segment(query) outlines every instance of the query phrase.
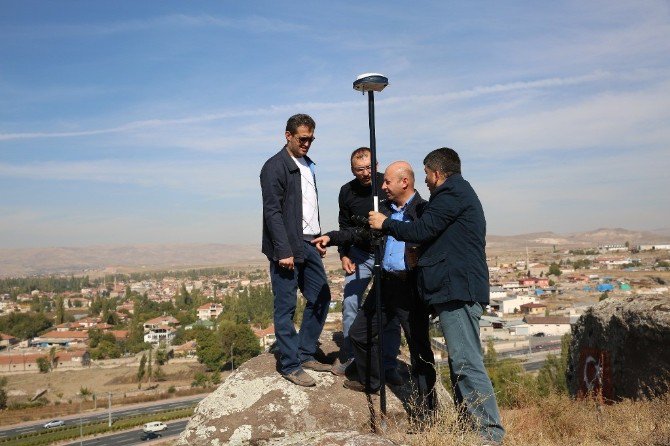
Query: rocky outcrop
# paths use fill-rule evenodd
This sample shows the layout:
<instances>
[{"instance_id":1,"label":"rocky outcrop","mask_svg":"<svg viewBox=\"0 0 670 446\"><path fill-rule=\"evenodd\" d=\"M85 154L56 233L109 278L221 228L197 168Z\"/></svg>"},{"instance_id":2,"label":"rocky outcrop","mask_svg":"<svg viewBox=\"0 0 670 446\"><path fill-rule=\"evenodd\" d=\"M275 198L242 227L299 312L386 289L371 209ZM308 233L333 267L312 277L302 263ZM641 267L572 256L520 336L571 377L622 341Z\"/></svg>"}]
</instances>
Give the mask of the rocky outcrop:
<instances>
[{"instance_id":1,"label":"rocky outcrop","mask_svg":"<svg viewBox=\"0 0 670 446\"><path fill-rule=\"evenodd\" d=\"M248 361L231 375L211 394L199 404L178 442L182 446L191 445L291 445L324 444L336 446L380 446L394 444L383 438L370 433L379 425L379 396L355 392L342 387L343 378L331 374L306 371L318 382L315 387L306 388L294 385L280 376L276 370L276 361L273 355L266 353ZM405 364L400 373L407 380L403 386L387 387L387 411L386 428L391 429L406 429L412 394L408 368ZM334 359L337 348L330 333L323 333L321 347L325 357ZM449 401L445 390L441 387L442 401Z\"/></svg>"},{"instance_id":2,"label":"rocky outcrop","mask_svg":"<svg viewBox=\"0 0 670 446\"><path fill-rule=\"evenodd\" d=\"M581 317L575 327L570 348L570 363L568 369L568 385L572 395L581 396L592 392L614 402L623 398L648 398L670 391L670 297L661 295L627 297L620 299L608 298L594 306Z\"/></svg>"}]
</instances>

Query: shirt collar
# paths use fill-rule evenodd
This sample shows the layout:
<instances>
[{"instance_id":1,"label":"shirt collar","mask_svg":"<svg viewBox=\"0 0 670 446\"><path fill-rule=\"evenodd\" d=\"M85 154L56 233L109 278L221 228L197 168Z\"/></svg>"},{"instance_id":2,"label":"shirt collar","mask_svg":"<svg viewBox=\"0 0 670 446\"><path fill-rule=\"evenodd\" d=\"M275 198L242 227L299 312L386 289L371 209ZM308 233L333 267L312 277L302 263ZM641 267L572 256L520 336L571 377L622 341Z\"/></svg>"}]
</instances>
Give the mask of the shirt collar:
<instances>
[{"instance_id":1,"label":"shirt collar","mask_svg":"<svg viewBox=\"0 0 670 446\"><path fill-rule=\"evenodd\" d=\"M391 205L391 208L396 212L404 212L408 205L413 199L416 195L416 190L412 195L405 203L405 204L399 207L394 203L392 201Z\"/></svg>"}]
</instances>

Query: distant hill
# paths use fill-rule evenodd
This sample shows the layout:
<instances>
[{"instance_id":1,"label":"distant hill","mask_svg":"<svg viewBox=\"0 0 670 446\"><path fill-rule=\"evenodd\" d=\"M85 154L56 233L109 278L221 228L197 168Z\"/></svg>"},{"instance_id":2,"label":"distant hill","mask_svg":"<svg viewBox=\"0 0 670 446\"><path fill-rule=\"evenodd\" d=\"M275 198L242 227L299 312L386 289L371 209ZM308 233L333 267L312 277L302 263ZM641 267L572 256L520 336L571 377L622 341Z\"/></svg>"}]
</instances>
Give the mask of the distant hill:
<instances>
[{"instance_id":1,"label":"distant hill","mask_svg":"<svg viewBox=\"0 0 670 446\"><path fill-rule=\"evenodd\" d=\"M11 277L54 274L87 274L94 276L105 274L155 270L196 268L215 266L265 266L266 260L260 251L260 245L211 244L203 244L101 245L103 246L0 249L0 277ZM508 236L489 235L486 248L491 251L508 250L520 250L526 247L589 247L605 244L623 244L627 241L632 245L646 243L670 243L670 228L664 228L651 231L633 231L621 228L600 228L592 231L567 234L558 234L551 232L541 232ZM338 265L337 257L328 256L329 264Z\"/></svg>"},{"instance_id":2,"label":"distant hill","mask_svg":"<svg viewBox=\"0 0 670 446\"><path fill-rule=\"evenodd\" d=\"M668 243L670 239L670 228L651 231L634 231L621 228L600 228L592 231L564 234L558 234L551 232L542 232L509 236L501 236L491 235L487 237L487 249L521 249L525 247L556 246L561 248L574 247L593 247L605 244L624 244L628 242L632 245L651 243Z\"/></svg>"},{"instance_id":3,"label":"distant hill","mask_svg":"<svg viewBox=\"0 0 670 446\"><path fill-rule=\"evenodd\" d=\"M233 266L264 265L266 260L257 245L202 244L153 244L151 245L132 245L9 249L0 249L0 277L54 274L89 274L93 276L102 274L125 273L132 271L178 269L228 265Z\"/></svg>"}]
</instances>

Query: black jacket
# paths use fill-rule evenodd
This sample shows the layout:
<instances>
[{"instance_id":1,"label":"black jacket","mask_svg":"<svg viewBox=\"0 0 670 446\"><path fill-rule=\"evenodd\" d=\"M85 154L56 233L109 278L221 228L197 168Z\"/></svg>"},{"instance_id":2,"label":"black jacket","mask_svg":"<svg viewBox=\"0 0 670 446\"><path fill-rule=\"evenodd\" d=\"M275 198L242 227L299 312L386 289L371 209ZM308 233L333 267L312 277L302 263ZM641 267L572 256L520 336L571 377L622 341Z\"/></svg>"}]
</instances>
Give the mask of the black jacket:
<instances>
[{"instance_id":1,"label":"black jacket","mask_svg":"<svg viewBox=\"0 0 670 446\"><path fill-rule=\"evenodd\" d=\"M304 262L302 218L303 220L301 178L299 168L284 146L279 152L267 160L261 170L260 177L263 205L263 228L262 251L270 261L275 261L293 256L296 263ZM313 162L309 157L305 156L308 165L313 166Z\"/></svg>"},{"instance_id":2,"label":"black jacket","mask_svg":"<svg viewBox=\"0 0 670 446\"><path fill-rule=\"evenodd\" d=\"M455 174L450 177L432 193L427 206L418 220L410 223L405 223L386 219L383 225L383 231L392 235L397 239L421 244L418 265L418 280L419 290L425 301L430 304L442 303L453 300L476 301L486 305L489 301L489 279L485 251L486 222L482 206L473 188L460 174Z\"/></svg>"},{"instance_id":3,"label":"black jacket","mask_svg":"<svg viewBox=\"0 0 670 446\"><path fill-rule=\"evenodd\" d=\"M357 227L366 226L354 221L353 217L357 217L362 222L367 221L368 214L373 208L373 202L372 189L371 185L366 186L362 185L358 179L354 179L343 185L340 190L338 198L339 209L338 220L340 230L346 230ZM347 255L350 246L353 245L365 251L372 252L369 240L361 240L355 243L339 245L338 252L342 255ZM377 172L377 196L379 197L380 207L385 199L385 194L381 188L383 181L383 174Z\"/></svg>"},{"instance_id":4,"label":"black jacket","mask_svg":"<svg viewBox=\"0 0 670 446\"><path fill-rule=\"evenodd\" d=\"M339 231L333 231L326 233L330 238L329 245L341 246L346 245L359 245L363 243L370 243L373 234L370 228L350 227ZM409 219L413 221L419 218L427 203L420 195L417 190L412 200L408 203L404 213ZM379 208L380 212L389 217L393 212L391 207L392 201L386 200L380 203ZM407 261L407 252L416 249L416 243L406 243L405 251ZM382 241L381 257L383 258L386 242L386 236Z\"/></svg>"}]
</instances>

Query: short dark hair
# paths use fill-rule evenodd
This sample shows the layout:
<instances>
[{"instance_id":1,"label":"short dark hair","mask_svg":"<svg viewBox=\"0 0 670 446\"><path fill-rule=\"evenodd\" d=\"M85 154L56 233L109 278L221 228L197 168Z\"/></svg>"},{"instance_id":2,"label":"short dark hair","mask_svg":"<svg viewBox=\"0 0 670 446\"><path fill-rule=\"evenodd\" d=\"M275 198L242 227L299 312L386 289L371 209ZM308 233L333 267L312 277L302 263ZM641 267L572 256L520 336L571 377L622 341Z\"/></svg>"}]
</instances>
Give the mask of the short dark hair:
<instances>
[{"instance_id":1,"label":"short dark hair","mask_svg":"<svg viewBox=\"0 0 670 446\"><path fill-rule=\"evenodd\" d=\"M287 122L286 127L286 131L292 135L296 133L299 126L304 126L311 130L315 130L315 122L309 115L305 114L297 114L290 117Z\"/></svg>"},{"instance_id":2,"label":"short dark hair","mask_svg":"<svg viewBox=\"0 0 670 446\"><path fill-rule=\"evenodd\" d=\"M359 159L367 157L371 157L371 152L370 148L366 147L359 147L352 152L350 160L352 163L354 159Z\"/></svg>"},{"instance_id":3,"label":"short dark hair","mask_svg":"<svg viewBox=\"0 0 670 446\"><path fill-rule=\"evenodd\" d=\"M440 172L446 176L453 174L461 174L461 162L458 153L451 148L443 147L430 152L424 159L423 164L431 170Z\"/></svg>"}]
</instances>

